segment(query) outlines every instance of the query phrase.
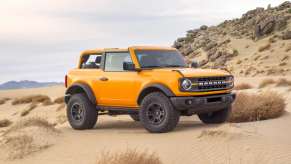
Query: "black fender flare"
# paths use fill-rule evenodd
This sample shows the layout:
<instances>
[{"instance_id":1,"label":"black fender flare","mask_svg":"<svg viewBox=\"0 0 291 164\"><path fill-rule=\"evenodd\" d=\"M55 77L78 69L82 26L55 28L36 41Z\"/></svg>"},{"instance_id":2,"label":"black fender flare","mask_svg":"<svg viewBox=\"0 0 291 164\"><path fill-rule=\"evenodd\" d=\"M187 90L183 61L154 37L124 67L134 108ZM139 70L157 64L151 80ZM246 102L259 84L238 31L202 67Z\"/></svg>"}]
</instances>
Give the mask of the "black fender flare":
<instances>
[{"instance_id":1,"label":"black fender flare","mask_svg":"<svg viewBox=\"0 0 291 164\"><path fill-rule=\"evenodd\" d=\"M66 90L65 95L65 101L67 104L69 100L72 95L72 94L79 93L85 93L90 101L91 101L92 104L96 105L97 103L96 98L93 91L92 90L89 86L89 85L81 83L76 83L72 85Z\"/></svg>"},{"instance_id":2,"label":"black fender flare","mask_svg":"<svg viewBox=\"0 0 291 164\"><path fill-rule=\"evenodd\" d=\"M175 95L168 87L162 84L156 83L155 84L151 84L144 87L141 91L138 96L137 103L140 104L142 99L149 93L155 90L159 90L163 92L167 97L174 97Z\"/></svg>"}]
</instances>

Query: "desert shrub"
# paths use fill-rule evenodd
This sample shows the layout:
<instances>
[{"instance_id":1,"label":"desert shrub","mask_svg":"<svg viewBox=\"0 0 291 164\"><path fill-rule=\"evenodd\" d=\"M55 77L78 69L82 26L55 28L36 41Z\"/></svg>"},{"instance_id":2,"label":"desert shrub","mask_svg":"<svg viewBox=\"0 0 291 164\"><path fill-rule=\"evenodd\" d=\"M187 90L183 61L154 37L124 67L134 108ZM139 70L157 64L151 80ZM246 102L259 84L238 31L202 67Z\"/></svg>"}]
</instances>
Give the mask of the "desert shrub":
<instances>
[{"instance_id":1,"label":"desert shrub","mask_svg":"<svg viewBox=\"0 0 291 164\"><path fill-rule=\"evenodd\" d=\"M160 161L159 157L152 153L153 154L150 154L146 152L138 151L135 149L132 150L130 149L127 150L123 152L114 153L104 152L106 153L101 153L100 157L97 161L97 164L162 164L161 159Z\"/></svg>"},{"instance_id":2,"label":"desert shrub","mask_svg":"<svg viewBox=\"0 0 291 164\"><path fill-rule=\"evenodd\" d=\"M239 60L235 63L237 64L241 64L242 62L242 60Z\"/></svg>"},{"instance_id":3,"label":"desert shrub","mask_svg":"<svg viewBox=\"0 0 291 164\"><path fill-rule=\"evenodd\" d=\"M289 9L288 10L287 12L291 14L291 8Z\"/></svg>"},{"instance_id":4,"label":"desert shrub","mask_svg":"<svg viewBox=\"0 0 291 164\"><path fill-rule=\"evenodd\" d=\"M17 159L21 159L30 154L47 148L51 146L50 144L46 143L36 144L33 137L29 135L21 134L22 135L11 136L5 137L5 141L4 145L0 145L6 149L7 151L7 159L12 160Z\"/></svg>"},{"instance_id":5,"label":"desert shrub","mask_svg":"<svg viewBox=\"0 0 291 164\"><path fill-rule=\"evenodd\" d=\"M4 120L0 120L0 128L5 127L7 127L11 125L13 123L11 121L7 119L2 119Z\"/></svg>"},{"instance_id":6,"label":"desert shrub","mask_svg":"<svg viewBox=\"0 0 291 164\"><path fill-rule=\"evenodd\" d=\"M272 44L267 44L265 45L264 45L260 47L259 47L258 51L261 52L265 51L266 50L270 49L271 45Z\"/></svg>"},{"instance_id":7,"label":"desert shrub","mask_svg":"<svg viewBox=\"0 0 291 164\"><path fill-rule=\"evenodd\" d=\"M52 146L54 143L54 138L58 132L54 127L45 120L41 118L32 118L23 120L17 122L6 131L4 133L2 136L4 141L0 144L1 150L5 152L5 158L10 160L19 159L23 158L28 155Z\"/></svg>"},{"instance_id":8,"label":"desert shrub","mask_svg":"<svg viewBox=\"0 0 291 164\"><path fill-rule=\"evenodd\" d=\"M230 123L231 122L244 122L253 121L264 120L274 118L281 116L284 112L285 106L286 106L284 98L280 95L278 93L269 91L266 91L259 94L246 93L240 92L237 95L237 97L232 107L232 112L229 118Z\"/></svg>"},{"instance_id":9,"label":"desert shrub","mask_svg":"<svg viewBox=\"0 0 291 164\"><path fill-rule=\"evenodd\" d=\"M48 121L42 118L36 117L32 117L30 118L21 120L17 122L13 125L6 131L5 130L5 134L7 134L14 131L25 128L30 127L38 127L45 128L45 129L58 132L57 129L55 129L54 125L49 123Z\"/></svg>"},{"instance_id":10,"label":"desert shrub","mask_svg":"<svg viewBox=\"0 0 291 164\"><path fill-rule=\"evenodd\" d=\"M259 55L255 57L254 60L256 61L262 56Z\"/></svg>"},{"instance_id":11,"label":"desert shrub","mask_svg":"<svg viewBox=\"0 0 291 164\"><path fill-rule=\"evenodd\" d=\"M283 62L278 65L280 66L286 66L288 64L285 62Z\"/></svg>"},{"instance_id":12,"label":"desert shrub","mask_svg":"<svg viewBox=\"0 0 291 164\"><path fill-rule=\"evenodd\" d=\"M59 97L54 100L54 103L59 104L65 103L64 98L64 96L60 97Z\"/></svg>"},{"instance_id":13,"label":"desert shrub","mask_svg":"<svg viewBox=\"0 0 291 164\"><path fill-rule=\"evenodd\" d=\"M236 49L233 49L233 53L236 57L239 53L240 52Z\"/></svg>"},{"instance_id":14,"label":"desert shrub","mask_svg":"<svg viewBox=\"0 0 291 164\"><path fill-rule=\"evenodd\" d=\"M241 83L237 85L235 85L234 90L239 90L250 89L254 87L247 83Z\"/></svg>"},{"instance_id":15,"label":"desert shrub","mask_svg":"<svg viewBox=\"0 0 291 164\"><path fill-rule=\"evenodd\" d=\"M290 58L288 57L290 56L286 55L280 60L283 61L288 60ZM291 51L291 47L290 45L290 49Z\"/></svg>"},{"instance_id":16,"label":"desert shrub","mask_svg":"<svg viewBox=\"0 0 291 164\"><path fill-rule=\"evenodd\" d=\"M47 100L41 103L45 106L53 105L54 104L51 100Z\"/></svg>"},{"instance_id":17,"label":"desert shrub","mask_svg":"<svg viewBox=\"0 0 291 164\"><path fill-rule=\"evenodd\" d=\"M284 78L282 78L278 80L276 86L291 86L291 81L288 80Z\"/></svg>"},{"instance_id":18,"label":"desert shrub","mask_svg":"<svg viewBox=\"0 0 291 164\"><path fill-rule=\"evenodd\" d=\"M263 88L269 85L276 83L275 80L271 79L265 79L259 84L259 88Z\"/></svg>"},{"instance_id":19,"label":"desert shrub","mask_svg":"<svg viewBox=\"0 0 291 164\"><path fill-rule=\"evenodd\" d=\"M44 95L29 95L31 96L20 97L22 98L17 98L12 101L12 105L26 104L29 103L40 103L51 102L50 98L48 96Z\"/></svg>"},{"instance_id":20,"label":"desert shrub","mask_svg":"<svg viewBox=\"0 0 291 164\"><path fill-rule=\"evenodd\" d=\"M11 99L9 98L1 98L0 101L0 105L7 103L5 102Z\"/></svg>"},{"instance_id":21,"label":"desert shrub","mask_svg":"<svg viewBox=\"0 0 291 164\"><path fill-rule=\"evenodd\" d=\"M291 49L291 45L288 45L285 50L285 52L289 52Z\"/></svg>"},{"instance_id":22,"label":"desert shrub","mask_svg":"<svg viewBox=\"0 0 291 164\"><path fill-rule=\"evenodd\" d=\"M36 103L32 103L27 107L29 108L24 109L21 113L21 114L19 115L24 116L28 115L31 111L37 107L37 104Z\"/></svg>"},{"instance_id":23,"label":"desert shrub","mask_svg":"<svg viewBox=\"0 0 291 164\"><path fill-rule=\"evenodd\" d=\"M1 99L0 100L0 105L5 104L5 101Z\"/></svg>"}]
</instances>

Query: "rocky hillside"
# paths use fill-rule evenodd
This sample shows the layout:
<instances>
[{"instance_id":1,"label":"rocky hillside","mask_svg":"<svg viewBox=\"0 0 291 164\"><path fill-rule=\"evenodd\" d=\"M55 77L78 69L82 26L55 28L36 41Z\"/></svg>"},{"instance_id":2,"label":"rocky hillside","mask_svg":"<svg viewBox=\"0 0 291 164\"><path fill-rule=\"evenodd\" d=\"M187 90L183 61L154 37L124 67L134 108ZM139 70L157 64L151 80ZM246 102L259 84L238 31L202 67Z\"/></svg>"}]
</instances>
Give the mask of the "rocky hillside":
<instances>
[{"instance_id":1,"label":"rocky hillside","mask_svg":"<svg viewBox=\"0 0 291 164\"><path fill-rule=\"evenodd\" d=\"M227 20L216 26L207 27L205 24L198 29L189 30L185 37L179 38L175 41L173 46L177 48L186 58L189 63L193 60L198 61L199 65L204 68L225 68L227 69L236 75L242 76L273 75L291 75L291 1L287 1L276 7L271 7L270 5L266 8L257 8L246 13L240 18L231 20Z\"/></svg>"}]
</instances>

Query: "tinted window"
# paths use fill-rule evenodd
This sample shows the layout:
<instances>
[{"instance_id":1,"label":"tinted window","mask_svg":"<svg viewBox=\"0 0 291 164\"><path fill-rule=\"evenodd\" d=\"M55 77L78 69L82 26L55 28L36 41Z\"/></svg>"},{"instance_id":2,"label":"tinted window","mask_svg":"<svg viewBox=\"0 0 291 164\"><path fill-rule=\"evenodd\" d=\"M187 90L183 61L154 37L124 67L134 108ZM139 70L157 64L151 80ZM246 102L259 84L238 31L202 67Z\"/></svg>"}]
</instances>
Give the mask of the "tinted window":
<instances>
[{"instance_id":1,"label":"tinted window","mask_svg":"<svg viewBox=\"0 0 291 164\"><path fill-rule=\"evenodd\" d=\"M81 68L86 69L98 69L100 68L101 60L102 56L97 54L93 54L89 55L84 55L82 58Z\"/></svg>"},{"instance_id":2,"label":"tinted window","mask_svg":"<svg viewBox=\"0 0 291 164\"><path fill-rule=\"evenodd\" d=\"M129 52L109 52L111 53L106 53L105 66L105 71L124 71L123 67L123 63L125 62L132 63L132 60L130 55Z\"/></svg>"},{"instance_id":3,"label":"tinted window","mask_svg":"<svg viewBox=\"0 0 291 164\"><path fill-rule=\"evenodd\" d=\"M178 51L172 50L165 50L161 51L153 50L136 50L135 53L139 62L141 66L141 68L163 67L186 67L186 64L182 56Z\"/></svg>"}]
</instances>

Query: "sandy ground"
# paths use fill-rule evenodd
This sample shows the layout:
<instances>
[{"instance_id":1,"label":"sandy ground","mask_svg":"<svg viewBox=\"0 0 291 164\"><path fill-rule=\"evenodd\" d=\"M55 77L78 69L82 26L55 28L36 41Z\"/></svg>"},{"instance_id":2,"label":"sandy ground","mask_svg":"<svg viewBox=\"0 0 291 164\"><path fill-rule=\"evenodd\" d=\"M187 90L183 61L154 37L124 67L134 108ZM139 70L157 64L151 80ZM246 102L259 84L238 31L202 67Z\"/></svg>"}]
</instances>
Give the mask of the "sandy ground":
<instances>
[{"instance_id":1,"label":"sandy ground","mask_svg":"<svg viewBox=\"0 0 291 164\"><path fill-rule=\"evenodd\" d=\"M269 164L291 164L291 158L291 90L287 87L276 87L270 86L265 90L274 90L284 95L287 104L286 113L280 118L257 122L241 123L227 123L220 125L208 125L202 124L196 116L188 117L182 117L177 127L173 132L162 134L150 134L138 123L133 121L127 116L119 116L115 117L105 116L100 116L94 129L91 130L79 131L74 130L66 123L55 126L62 132L55 139L55 144L47 149L36 152L27 156L22 159L10 160L0 160L0 163L15 164L52 164L65 164L63 163L78 164L83 163L90 164L94 164L99 155L105 151L112 151L114 152L123 151L128 148L134 148L140 150L146 150L157 153L164 163L173 164L184 163L195 164L200 163L210 164L214 163L229 164L256 164L260 163ZM65 89L60 86L45 88L27 89L4 91L0 91L0 97L8 97L12 98L35 94L43 94L48 95L53 99L63 95ZM64 109L60 111L56 111L59 105L44 106L40 105L35 109L26 117L39 116L47 119L52 123L57 122L57 117L65 113ZM20 119L19 112L24 109L27 105L12 106L9 100L6 104L0 106L0 119L8 118L13 121ZM258 78L238 78L236 83L246 82L252 84L255 88L261 80L269 77L262 77ZM259 92L259 89L250 89L249 92ZM7 128L0 128L0 133L4 132Z\"/></svg>"}]
</instances>

